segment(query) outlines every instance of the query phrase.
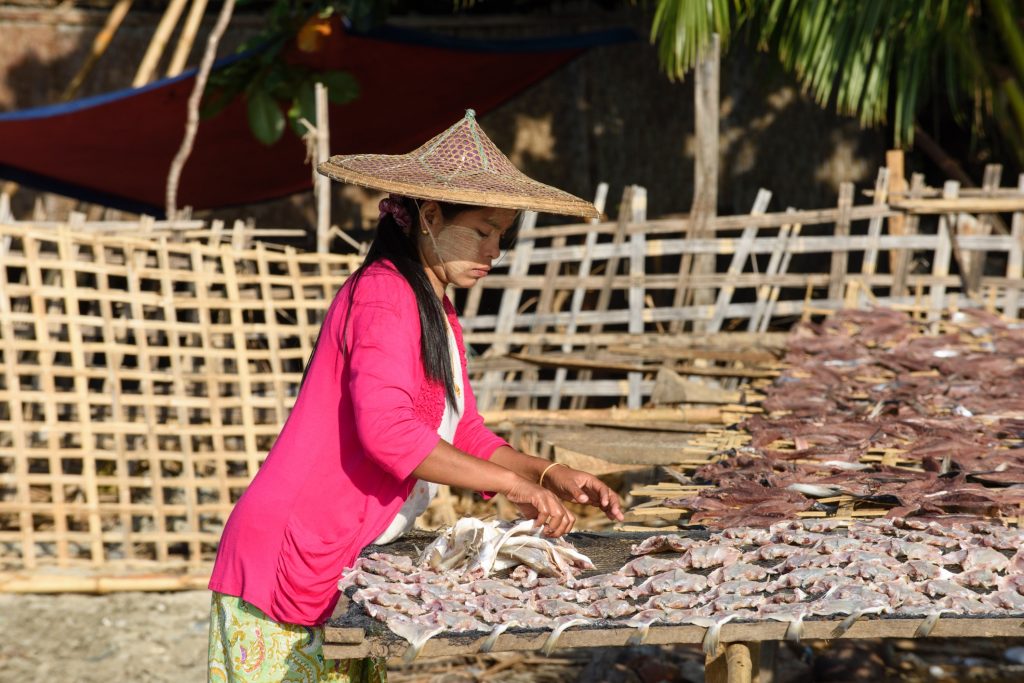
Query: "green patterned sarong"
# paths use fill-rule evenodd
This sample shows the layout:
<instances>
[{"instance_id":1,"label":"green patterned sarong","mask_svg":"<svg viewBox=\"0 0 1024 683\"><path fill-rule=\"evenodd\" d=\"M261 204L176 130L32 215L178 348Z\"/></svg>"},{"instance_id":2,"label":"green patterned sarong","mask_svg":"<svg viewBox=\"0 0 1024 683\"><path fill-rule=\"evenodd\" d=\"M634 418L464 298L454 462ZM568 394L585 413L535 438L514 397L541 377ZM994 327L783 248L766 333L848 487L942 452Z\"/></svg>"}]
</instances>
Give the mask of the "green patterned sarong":
<instances>
[{"instance_id":1,"label":"green patterned sarong","mask_svg":"<svg viewBox=\"0 0 1024 683\"><path fill-rule=\"evenodd\" d=\"M216 683L387 683L386 663L381 659L325 660L322 653L324 630L322 626L312 627L275 622L254 606L239 598L214 592L212 598L209 643L208 682Z\"/></svg>"}]
</instances>

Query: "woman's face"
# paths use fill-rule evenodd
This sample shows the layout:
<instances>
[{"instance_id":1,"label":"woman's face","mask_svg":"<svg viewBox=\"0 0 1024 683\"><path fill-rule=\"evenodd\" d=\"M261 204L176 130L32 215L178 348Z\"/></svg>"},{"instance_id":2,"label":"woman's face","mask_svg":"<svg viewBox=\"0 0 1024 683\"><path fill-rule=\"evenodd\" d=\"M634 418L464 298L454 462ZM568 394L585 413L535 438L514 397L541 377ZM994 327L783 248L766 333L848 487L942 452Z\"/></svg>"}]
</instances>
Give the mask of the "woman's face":
<instances>
[{"instance_id":1,"label":"woman's face","mask_svg":"<svg viewBox=\"0 0 1024 683\"><path fill-rule=\"evenodd\" d=\"M514 226L518 212L512 209L489 208L485 207L468 209L446 220L436 202L428 201L420 206L421 229L418 236L421 257L424 263L444 286L470 287L489 273L493 262L501 255L499 240Z\"/></svg>"}]
</instances>

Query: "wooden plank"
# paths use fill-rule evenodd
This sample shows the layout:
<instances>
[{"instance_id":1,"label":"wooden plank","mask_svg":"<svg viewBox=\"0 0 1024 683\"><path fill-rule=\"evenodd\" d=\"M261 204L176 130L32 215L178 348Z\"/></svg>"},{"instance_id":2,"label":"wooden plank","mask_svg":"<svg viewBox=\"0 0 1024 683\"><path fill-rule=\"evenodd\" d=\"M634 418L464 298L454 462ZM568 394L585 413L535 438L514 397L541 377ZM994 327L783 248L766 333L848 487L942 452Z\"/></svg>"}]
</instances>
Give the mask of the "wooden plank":
<instances>
[{"instance_id":1,"label":"wooden plank","mask_svg":"<svg viewBox=\"0 0 1024 683\"><path fill-rule=\"evenodd\" d=\"M804 641L840 639L851 640L885 638L912 639L924 618L895 618L879 619L866 617L854 623L845 633L836 636L836 632L842 620L823 620L811 619L804 621ZM967 638L1024 637L1024 619L1017 617L940 618L929 638ZM407 643L393 636L371 636L359 644L342 644L325 640L324 657L337 659L377 656L390 658L402 656L408 648ZM556 646L560 649L590 647L623 647L635 633L635 628L571 628L565 631ZM747 643L784 640L788 623L766 621L750 623L726 623L721 630L721 643ZM487 634L449 634L435 637L426 643L421 652L420 657L453 656L478 654ZM698 644L703 641L706 631L703 627L691 625L651 626L645 645ZM518 633L507 631L496 639L494 652L539 650L548 638L548 632Z\"/></svg>"},{"instance_id":2,"label":"wooden plank","mask_svg":"<svg viewBox=\"0 0 1024 683\"><path fill-rule=\"evenodd\" d=\"M863 294L874 297L867 283L869 277L875 274L878 252L878 243L880 238L883 219L879 218L874 218L869 221L868 234L870 244L864 253L861 272L862 276L861 285L866 290ZM888 180L888 169L881 167L876 178L875 192L873 200L876 204L883 204L887 198ZM854 307L858 305L860 297L856 293L856 288L850 287L847 292L847 306Z\"/></svg>"},{"instance_id":3,"label":"wooden plank","mask_svg":"<svg viewBox=\"0 0 1024 683\"><path fill-rule=\"evenodd\" d=\"M949 197L944 195L942 199L914 199L894 200L888 204L892 208L915 214L925 214L974 213L1008 213L1024 210L1024 197Z\"/></svg>"},{"instance_id":4,"label":"wooden plank","mask_svg":"<svg viewBox=\"0 0 1024 683\"><path fill-rule=\"evenodd\" d=\"M734 278L742 273L750 254L750 249L757 234L757 228L752 226L744 229L737 248L727 270L728 278ZM726 284L719 289L717 299L715 303L713 316L706 329L707 333L716 333L720 331L725 317L725 312L731 300L736 288L734 284ZM771 199L772 193L762 188L757 193L754 204L751 210L751 215L759 215L766 211Z\"/></svg>"}]
</instances>

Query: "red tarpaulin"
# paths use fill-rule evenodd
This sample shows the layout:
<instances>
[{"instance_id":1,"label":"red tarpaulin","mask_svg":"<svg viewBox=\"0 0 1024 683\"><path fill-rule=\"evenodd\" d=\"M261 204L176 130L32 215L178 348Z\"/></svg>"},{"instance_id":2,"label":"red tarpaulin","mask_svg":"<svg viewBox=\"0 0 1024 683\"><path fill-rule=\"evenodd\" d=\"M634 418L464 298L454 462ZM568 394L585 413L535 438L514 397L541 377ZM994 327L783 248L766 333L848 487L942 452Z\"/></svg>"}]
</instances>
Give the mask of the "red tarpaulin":
<instances>
[{"instance_id":1,"label":"red tarpaulin","mask_svg":"<svg viewBox=\"0 0 1024 683\"><path fill-rule=\"evenodd\" d=\"M405 153L460 119L468 107L483 115L593 46L636 39L628 30L528 41L468 41L388 28L364 35L335 31L310 66L348 71L357 79L360 97L349 103L330 106L331 153ZM184 135L187 100L194 85L194 71L176 78L65 104L0 114L0 176L34 187L133 211L162 215L168 169ZM289 128L278 142L268 147L258 142L250 131L244 102L238 99L216 117L202 121L179 187L178 205L204 209L264 201L310 189L311 177L304 144Z\"/></svg>"}]
</instances>

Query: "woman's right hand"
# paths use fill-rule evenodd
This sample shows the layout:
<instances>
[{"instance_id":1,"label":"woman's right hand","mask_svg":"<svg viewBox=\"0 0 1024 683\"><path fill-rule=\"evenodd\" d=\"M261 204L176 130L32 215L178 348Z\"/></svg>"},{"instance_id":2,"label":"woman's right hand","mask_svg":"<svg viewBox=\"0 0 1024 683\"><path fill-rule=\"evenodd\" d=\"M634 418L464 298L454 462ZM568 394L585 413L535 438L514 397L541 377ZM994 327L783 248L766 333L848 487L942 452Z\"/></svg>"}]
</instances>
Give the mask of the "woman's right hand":
<instances>
[{"instance_id":1,"label":"woman's right hand","mask_svg":"<svg viewBox=\"0 0 1024 683\"><path fill-rule=\"evenodd\" d=\"M535 520L535 527L544 526L544 534L550 537L560 537L571 530L575 522L575 518L558 497L550 491L522 477L516 475L511 484L502 492L509 501L516 505L524 517Z\"/></svg>"}]
</instances>

